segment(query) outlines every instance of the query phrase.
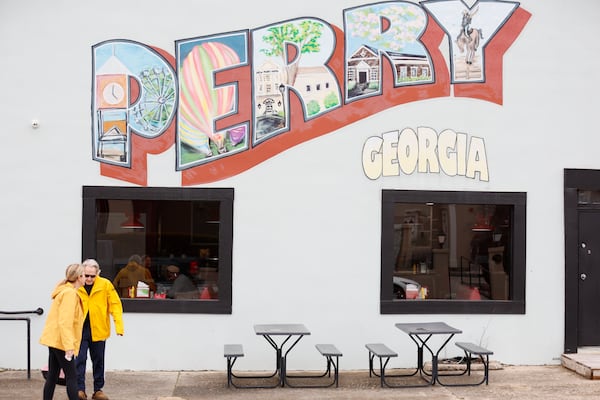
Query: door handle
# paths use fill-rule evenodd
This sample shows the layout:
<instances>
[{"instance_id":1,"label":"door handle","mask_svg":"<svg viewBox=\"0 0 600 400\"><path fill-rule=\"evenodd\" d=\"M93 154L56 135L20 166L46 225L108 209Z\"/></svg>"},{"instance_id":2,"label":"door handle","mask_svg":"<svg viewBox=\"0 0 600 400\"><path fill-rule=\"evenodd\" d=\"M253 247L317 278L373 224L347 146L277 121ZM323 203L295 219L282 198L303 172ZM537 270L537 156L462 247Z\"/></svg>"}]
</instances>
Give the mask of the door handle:
<instances>
[{"instance_id":1,"label":"door handle","mask_svg":"<svg viewBox=\"0 0 600 400\"><path fill-rule=\"evenodd\" d=\"M580 276L580 279L583 281L585 281L587 277L588 276L584 273L583 272Z\"/></svg>"}]
</instances>

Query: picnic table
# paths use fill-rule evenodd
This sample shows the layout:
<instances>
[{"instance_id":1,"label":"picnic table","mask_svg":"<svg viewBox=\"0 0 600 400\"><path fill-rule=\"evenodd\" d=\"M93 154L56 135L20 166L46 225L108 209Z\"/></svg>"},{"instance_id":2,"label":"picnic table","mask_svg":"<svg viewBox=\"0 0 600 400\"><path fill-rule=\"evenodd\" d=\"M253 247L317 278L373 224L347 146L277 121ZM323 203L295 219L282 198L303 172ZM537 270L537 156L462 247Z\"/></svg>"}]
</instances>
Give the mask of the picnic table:
<instances>
[{"instance_id":1,"label":"picnic table","mask_svg":"<svg viewBox=\"0 0 600 400\"><path fill-rule=\"evenodd\" d=\"M454 335L462 333L461 329L454 328L443 322L422 322L418 323L396 323L395 327L409 335L409 336L417 346L417 371L427 383L433 385L438 379L438 362L439 354L453 337ZM432 370L430 375L424 369L424 348L430 353L432 358ZM427 342L434 336L441 336L445 337L445 341L434 350Z\"/></svg>"},{"instance_id":2,"label":"picnic table","mask_svg":"<svg viewBox=\"0 0 600 400\"><path fill-rule=\"evenodd\" d=\"M391 358L399 356L398 354L382 343L372 343L365 345L369 351L369 374L380 377L382 387L386 386L392 388L415 387L420 387L434 385L438 381L438 360L439 354L455 334L463 333L460 329L454 328L443 322L419 322L417 323L398 323L394 326L408 335L417 347L417 365L414 371L409 373L386 374L386 368ZM415 376L418 374L425 382L421 384L405 383L407 382L399 383L396 379L394 383L388 380L390 378L406 378ZM432 362L432 370L429 374L424 368L424 348L430 353ZM429 341L434 336L442 337L442 342L435 349ZM373 366L373 361L375 357L379 357L379 372L376 372Z\"/></svg>"},{"instance_id":3,"label":"picnic table","mask_svg":"<svg viewBox=\"0 0 600 400\"><path fill-rule=\"evenodd\" d=\"M290 352L303 337L312 333L302 324L259 324L254 326L255 333L264 337L267 342L275 349L276 355L276 367L275 372L279 377L279 385L283 387L286 383L287 363L287 357Z\"/></svg>"},{"instance_id":4,"label":"picnic table","mask_svg":"<svg viewBox=\"0 0 600 400\"><path fill-rule=\"evenodd\" d=\"M299 374L287 375L287 357L291 351L303 337L312 334L303 324L276 324L258 324L254 326L255 333L263 337L275 351L276 361L275 368L272 373L265 375L246 374L242 375L234 373L233 368L237 359L244 356L243 346L239 344L224 344L224 355L227 359L227 372L228 386L233 386L239 388L274 388L280 386L322 388L339 385L339 358L343 355L334 344L315 344L316 348L326 361L326 366L324 372L320 373ZM260 379L268 379L277 377L276 384L249 385L237 385L233 378ZM290 383L290 378L296 382L305 379L304 384Z\"/></svg>"}]
</instances>

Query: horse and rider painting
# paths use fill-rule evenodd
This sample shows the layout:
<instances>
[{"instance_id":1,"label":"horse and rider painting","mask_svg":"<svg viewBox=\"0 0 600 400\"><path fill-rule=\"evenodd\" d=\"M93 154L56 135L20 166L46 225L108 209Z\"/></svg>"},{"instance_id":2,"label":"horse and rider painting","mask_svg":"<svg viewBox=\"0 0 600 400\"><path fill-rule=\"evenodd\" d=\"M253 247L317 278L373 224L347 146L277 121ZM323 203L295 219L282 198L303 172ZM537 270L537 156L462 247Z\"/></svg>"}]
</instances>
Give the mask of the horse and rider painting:
<instances>
[{"instance_id":1,"label":"horse and rider painting","mask_svg":"<svg viewBox=\"0 0 600 400\"><path fill-rule=\"evenodd\" d=\"M465 59L465 63L469 65L473 64L476 52L479 47L480 41L483 37L482 30L478 28L471 28L472 19L479 9L477 8L472 12L465 10L463 11L461 25L461 30L457 37L456 43L462 55L466 50Z\"/></svg>"}]
</instances>

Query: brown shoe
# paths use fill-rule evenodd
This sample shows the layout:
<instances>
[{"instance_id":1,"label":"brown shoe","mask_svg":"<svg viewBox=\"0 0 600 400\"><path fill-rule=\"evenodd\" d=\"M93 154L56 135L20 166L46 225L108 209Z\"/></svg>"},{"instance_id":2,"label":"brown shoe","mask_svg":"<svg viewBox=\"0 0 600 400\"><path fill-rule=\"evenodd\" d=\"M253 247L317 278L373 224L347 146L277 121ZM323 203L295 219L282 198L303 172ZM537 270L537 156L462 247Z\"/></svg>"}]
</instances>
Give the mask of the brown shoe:
<instances>
[{"instance_id":1,"label":"brown shoe","mask_svg":"<svg viewBox=\"0 0 600 400\"><path fill-rule=\"evenodd\" d=\"M92 397L93 400L109 400L109 398L101 391L103 390L99 390L95 392Z\"/></svg>"},{"instance_id":2,"label":"brown shoe","mask_svg":"<svg viewBox=\"0 0 600 400\"><path fill-rule=\"evenodd\" d=\"M85 392L80 390L79 392L78 390L78 396L79 400L87 400L88 398Z\"/></svg>"}]
</instances>

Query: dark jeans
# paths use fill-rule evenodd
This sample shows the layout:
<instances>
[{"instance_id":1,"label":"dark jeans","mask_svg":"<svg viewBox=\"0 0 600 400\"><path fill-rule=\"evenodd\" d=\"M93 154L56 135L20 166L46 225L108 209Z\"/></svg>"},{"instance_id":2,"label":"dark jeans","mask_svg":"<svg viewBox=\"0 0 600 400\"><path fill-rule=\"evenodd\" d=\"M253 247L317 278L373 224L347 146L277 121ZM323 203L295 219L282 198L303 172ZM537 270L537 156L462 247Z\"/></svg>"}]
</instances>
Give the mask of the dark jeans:
<instances>
[{"instance_id":1,"label":"dark jeans","mask_svg":"<svg viewBox=\"0 0 600 400\"><path fill-rule=\"evenodd\" d=\"M92 341L91 332L87 323L84 327L82 335L82 341L80 347L79 354L77 358L77 389L85 392L85 376L88 348L92 363L92 367L94 382L94 392L102 389L105 383L104 376L105 345L105 341Z\"/></svg>"},{"instance_id":2,"label":"dark jeans","mask_svg":"<svg viewBox=\"0 0 600 400\"><path fill-rule=\"evenodd\" d=\"M49 347L48 370L47 378L43 390L43 400L52 400L61 369L64 371L67 395L69 400L78 400L77 379L76 375L75 358L70 361L65 360L65 351L50 347Z\"/></svg>"}]
</instances>

